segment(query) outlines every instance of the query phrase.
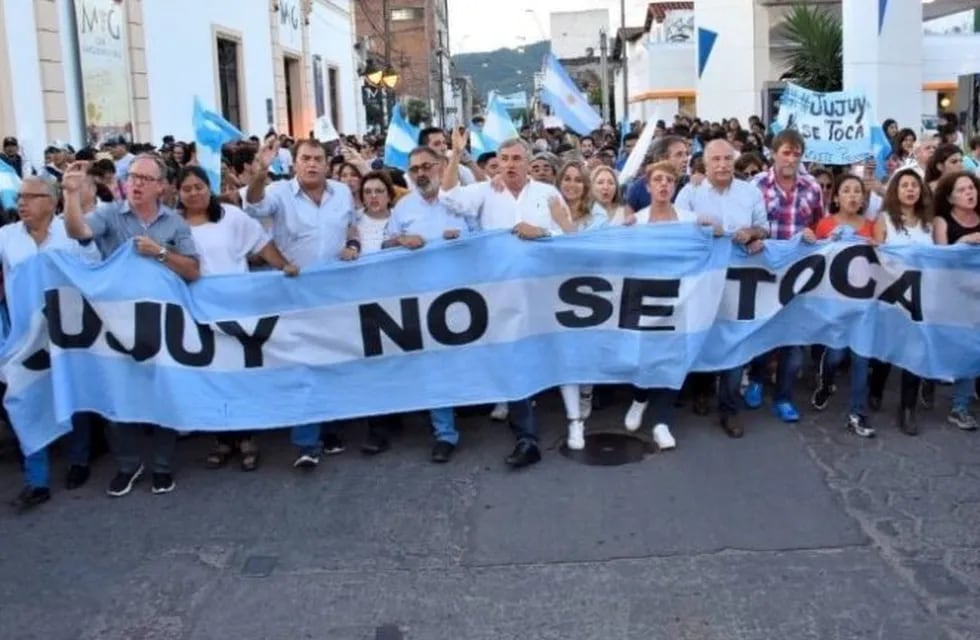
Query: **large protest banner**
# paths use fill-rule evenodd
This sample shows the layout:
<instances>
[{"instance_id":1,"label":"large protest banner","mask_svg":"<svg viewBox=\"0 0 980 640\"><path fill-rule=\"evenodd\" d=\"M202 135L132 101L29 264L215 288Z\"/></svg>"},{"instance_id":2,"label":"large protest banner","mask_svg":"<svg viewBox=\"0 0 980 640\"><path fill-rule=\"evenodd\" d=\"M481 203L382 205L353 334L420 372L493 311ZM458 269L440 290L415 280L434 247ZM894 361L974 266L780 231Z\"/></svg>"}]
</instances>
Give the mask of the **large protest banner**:
<instances>
[{"instance_id":1,"label":"large protest banner","mask_svg":"<svg viewBox=\"0 0 980 640\"><path fill-rule=\"evenodd\" d=\"M779 110L772 130L797 129L806 142L803 160L828 165L847 165L873 157L872 128L876 126L875 113L869 100L863 93L856 91L847 91L820 93L789 83L779 99Z\"/></svg>"},{"instance_id":2,"label":"large protest banner","mask_svg":"<svg viewBox=\"0 0 980 640\"><path fill-rule=\"evenodd\" d=\"M367 256L353 264L325 265L290 279L277 272L204 278L188 287L167 269L124 248L97 268L84 265L68 254L44 253L15 271L11 332L0 351L8 410L26 451L33 451L65 432L72 412L91 409L112 419L207 431L270 428L325 420L519 398L559 384L630 382L642 386L680 386L689 370L727 370L780 345L828 344L886 360L930 378L949 379L980 375L980 252L972 247L872 247L856 240L808 245L795 241L769 241L763 253L750 257L727 238L713 238L690 224L660 224L630 229L616 228L529 243L500 232L431 245L417 251L393 250Z\"/></svg>"}]
</instances>

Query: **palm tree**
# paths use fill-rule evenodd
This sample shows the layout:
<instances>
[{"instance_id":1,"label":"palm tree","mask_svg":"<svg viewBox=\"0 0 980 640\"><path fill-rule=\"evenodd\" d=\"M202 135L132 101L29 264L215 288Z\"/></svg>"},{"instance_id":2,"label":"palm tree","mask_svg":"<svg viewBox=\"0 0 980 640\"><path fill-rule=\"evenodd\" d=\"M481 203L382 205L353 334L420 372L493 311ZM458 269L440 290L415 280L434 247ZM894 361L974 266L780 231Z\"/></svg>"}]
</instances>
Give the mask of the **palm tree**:
<instances>
[{"instance_id":1,"label":"palm tree","mask_svg":"<svg viewBox=\"0 0 980 640\"><path fill-rule=\"evenodd\" d=\"M790 69L779 78L789 81L811 90L821 92L840 91L842 87L843 65L843 34L840 19L825 9L798 4L790 12L783 23L777 29L777 34L783 42L785 50L783 56Z\"/></svg>"}]
</instances>

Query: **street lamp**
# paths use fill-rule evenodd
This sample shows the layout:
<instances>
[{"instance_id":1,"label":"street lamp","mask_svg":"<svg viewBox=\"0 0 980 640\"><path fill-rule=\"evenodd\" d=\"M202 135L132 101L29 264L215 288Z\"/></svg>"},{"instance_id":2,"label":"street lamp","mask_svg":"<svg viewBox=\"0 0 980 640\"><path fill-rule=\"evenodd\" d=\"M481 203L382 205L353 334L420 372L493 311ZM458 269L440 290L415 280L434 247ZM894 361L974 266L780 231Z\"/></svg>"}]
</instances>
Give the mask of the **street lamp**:
<instances>
[{"instance_id":1,"label":"street lamp","mask_svg":"<svg viewBox=\"0 0 980 640\"><path fill-rule=\"evenodd\" d=\"M398 82L399 76L396 70L389 66L383 73L379 82L389 89L394 89Z\"/></svg>"}]
</instances>

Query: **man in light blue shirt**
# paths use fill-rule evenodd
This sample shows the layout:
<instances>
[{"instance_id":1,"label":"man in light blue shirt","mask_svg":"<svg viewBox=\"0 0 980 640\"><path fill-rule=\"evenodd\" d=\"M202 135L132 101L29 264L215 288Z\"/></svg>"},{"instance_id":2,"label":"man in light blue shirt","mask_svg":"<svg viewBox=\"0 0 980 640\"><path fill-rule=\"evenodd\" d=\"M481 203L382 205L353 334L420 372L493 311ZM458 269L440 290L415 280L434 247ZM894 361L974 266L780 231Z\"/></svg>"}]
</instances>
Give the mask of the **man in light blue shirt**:
<instances>
[{"instance_id":1,"label":"man in light blue shirt","mask_svg":"<svg viewBox=\"0 0 980 640\"><path fill-rule=\"evenodd\" d=\"M399 247L417 249L432 241L457 239L467 228L466 220L451 210L438 198L445 162L436 151L428 147L418 147L410 153L407 172L416 187L399 201L392 213L386 232L386 238L382 246L386 248ZM431 453L431 462L444 463L449 461L459 441L459 435L455 425L453 407L430 409L430 417L436 442ZM368 437L368 446L377 451L387 448L387 434L380 428L373 428Z\"/></svg>"},{"instance_id":2,"label":"man in light blue shirt","mask_svg":"<svg viewBox=\"0 0 980 640\"><path fill-rule=\"evenodd\" d=\"M360 254L361 247L355 219L353 198L348 186L327 178L328 169L325 148L315 140L300 140L294 145L295 163L295 177L288 181L279 181L266 187L266 178L271 164L278 154L274 138L257 153L253 167L253 178L247 189L244 205L245 212L257 218L271 218L273 239L289 262L303 269L318 263L340 260L355 260ZM344 451L343 443L336 429L336 422L323 425L313 424L293 427L290 440L300 450L293 467L309 470L318 466L321 453L335 454Z\"/></svg>"},{"instance_id":3,"label":"man in light blue shirt","mask_svg":"<svg viewBox=\"0 0 980 640\"><path fill-rule=\"evenodd\" d=\"M689 182L676 197L675 206L711 217L732 235L733 241L751 254L760 252L763 248L763 240L768 237L768 218L761 191L752 184L734 178L734 166L735 150L726 140L714 140L705 145L704 156L707 177L698 185ZM718 397L721 426L731 438L740 438L745 432L737 420L739 387L744 366L721 372L718 388ZM711 386L712 379L701 374L693 374L691 383L696 397L695 404L701 403Z\"/></svg>"}]
</instances>

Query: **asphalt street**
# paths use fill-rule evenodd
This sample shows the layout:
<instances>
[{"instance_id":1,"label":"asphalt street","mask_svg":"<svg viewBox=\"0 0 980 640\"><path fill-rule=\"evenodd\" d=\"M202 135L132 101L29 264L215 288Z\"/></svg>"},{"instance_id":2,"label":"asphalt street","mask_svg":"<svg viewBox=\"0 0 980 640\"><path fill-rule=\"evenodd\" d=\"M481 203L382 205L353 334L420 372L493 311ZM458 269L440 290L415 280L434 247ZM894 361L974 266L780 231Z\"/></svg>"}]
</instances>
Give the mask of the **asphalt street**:
<instances>
[{"instance_id":1,"label":"asphalt street","mask_svg":"<svg viewBox=\"0 0 980 640\"><path fill-rule=\"evenodd\" d=\"M715 421L680 408L673 429L679 448L621 466L586 466L560 454L564 423L557 394L544 394L537 405L543 428L544 461L515 473L502 464L513 443L507 429L483 416L461 420L462 445L447 466L429 463L430 440L423 416L414 417L389 452L370 459L356 451L364 426L346 427L347 452L327 458L313 474L291 470L292 452L281 432L262 435L262 466L256 473L202 468L209 438L197 436L179 443L176 492L152 496L146 479L127 497L112 500L103 493L114 470L107 456L97 461L90 484L72 493L62 489L64 466L57 462L53 500L27 515L0 509L0 636L6 640L247 640L294 639L363 640L756 640L793 639L977 640L980 636L980 433L962 432L944 422L950 390L940 386L936 409L922 413L922 435L906 437L892 425L892 405L873 417L879 437L866 441L844 431L844 393L823 414L807 409L798 426L783 425L764 409L744 414L747 434L740 441L727 438ZM594 413L590 430L618 431L629 399L621 392L616 405ZM0 465L3 498L12 499L21 485L17 467L9 462Z\"/></svg>"}]
</instances>

